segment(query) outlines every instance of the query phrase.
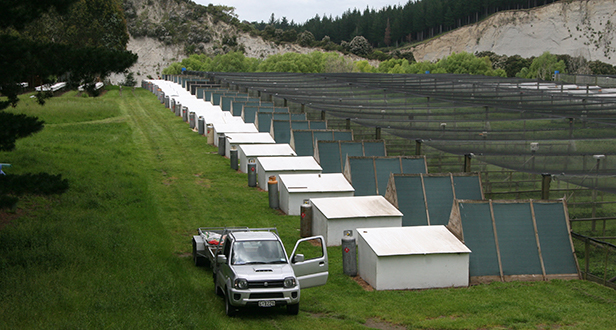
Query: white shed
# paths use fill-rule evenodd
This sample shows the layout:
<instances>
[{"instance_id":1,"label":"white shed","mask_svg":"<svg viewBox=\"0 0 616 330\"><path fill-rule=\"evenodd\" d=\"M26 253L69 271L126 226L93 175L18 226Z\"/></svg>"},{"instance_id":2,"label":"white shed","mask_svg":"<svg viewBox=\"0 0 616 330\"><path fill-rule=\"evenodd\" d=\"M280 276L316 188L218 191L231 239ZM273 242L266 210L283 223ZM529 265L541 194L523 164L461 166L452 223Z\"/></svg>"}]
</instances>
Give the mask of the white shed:
<instances>
[{"instance_id":1,"label":"white shed","mask_svg":"<svg viewBox=\"0 0 616 330\"><path fill-rule=\"evenodd\" d=\"M265 144L275 144L275 140L267 133L226 133L225 136L226 145L225 146L225 153L226 157L230 157L230 151L232 147L239 148L239 145L258 144L262 145ZM239 149L238 151L238 160L239 158Z\"/></svg>"},{"instance_id":2,"label":"white shed","mask_svg":"<svg viewBox=\"0 0 616 330\"><path fill-rule=\"evenodd\" d=\"M356 228L383 227L401 227L403 214L382 196L379 195L375 196L364 196L342 197L320 198L311 199L312 209L312 235L321 235L325 238L327 246L340 246L344 231L349 230L353 230L353 236L357 237Z\"/></svg>"},{"instance_id":3,"label":"white shed","mask_svg":"<svg viewBox=\"0 0 616 330\"><path fill-rule=\"evenodd\" d=\"M218 147L218 140L219 134L238 133L259 133L256 127L251 123L236 122L232 123L224 123L216 122L213 123L214 135L214 145Z\"/></svg>"},{"instance_id":4,"label":"white shed","mask_svg":"<svg viewBox=\"0 0 616 330\"><path fill-rule=\"evenodd\" d=\"M471 251L444 226L415 226L396 228L357 228L358 272L359 276L377 290L425 289L430 288L461 287L469 286L469 255Z\"/></svg>"},{"instance_id":5,"label":"white shed","mask_svg":"<svg viewBox=\"0 0 616 330\"><path fill-rule=\"evenodd\" d=\"M296 156L298 156L289 144L240 144L238 147L238 155L240 163L239 170L244 173L247 173L247 166L250 159L255 159L255 161L257 157ZM271 137L268 133L262 133L266 134Z\"/></svg>"},{"instance_id":6,"label":"white shed","mask_svg":"<svg viewBox=\"0 0 616 330\"><path fill-rule=\"evenodd\" d=\"M322 169L321 167L312 156L289 157L280 156L276 157L257 157L256 165L258 186L262 189L268 191L268 181L270 176L276 176L277 182L279 180L278 174L292 174L321 173Z\"/></svg>"},{"instance_id":7,"label":"white shed","mask_svg":"<svg viewBox=\"0 0 616 330\"><path fill-rule=\"evenodd\" d=\"M280 209L289 215L300 215L300 207L305 199L332 197L349 197L354 195L354 188L346 179L342 173L330 173L326 174L281 174L279 177Z\"/></svg>"}]
</instances>

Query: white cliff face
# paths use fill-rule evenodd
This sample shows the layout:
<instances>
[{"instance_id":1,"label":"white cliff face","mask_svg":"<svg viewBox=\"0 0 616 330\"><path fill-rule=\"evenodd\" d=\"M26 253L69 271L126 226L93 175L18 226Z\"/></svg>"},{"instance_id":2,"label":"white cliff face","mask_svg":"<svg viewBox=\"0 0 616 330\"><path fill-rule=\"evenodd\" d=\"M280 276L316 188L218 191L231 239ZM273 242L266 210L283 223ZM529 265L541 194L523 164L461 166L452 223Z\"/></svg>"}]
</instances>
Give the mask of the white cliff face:
<instances>
[{"instance_id":1,"label":"white cliff face","mask_svg":"<svg viewBox=\"0 0 616 330\"><path fill-rule=\"evenodd\" d=\"M453 53L491 51L500 55L519 55L526 58L540 55L546 51L555 54L568 54L572 56L582 56L590 61L597 60L616 66L616 0L563 0L552 4L528 10L512 10L495 14L478 23L460 28L410 48L417 61L436 61ZM164 68L187 57L182 46L173 45L167 46L155 39L149 38L131 38L127 48L139 56L138 62L130 69L138 81L151 77L156 78L161 75ZM220 40L222 36L230 34L237 35L237 42L245 47L245 56L264 59L271 55L289 52L308 53L316 50L292 44L279 44L253 37L221 22L215 24L207 18L206 21L211 28L213 40ZM116 84L124 80L124 75L112 75L109 80ZM214 51L213 47L220 43L213 42L204 45L206 51ZM159 13L151 8L149 13ZM370 61L372 65L378 65L375 61ZM354 61L360 58L350 56Z\"/></svg>"},{"instance_id":2,"label":"white cliff face","mask_svg":"<svg viewBox=\"0 0 616 330\"><path fill-rule=\"evenodd\" d=\"M491 51L500 55L519 55L523 57L538 56L547 51L553 54L568 54L572 56L582 56L591 61L596 60L616 65L616 43L612 43L616 34L616 0L564 0L559 2L529 10L514 10L498 13L478 23L460 28L416 46L411 49L417 61L435 61L452 53Z\"/></svg>"}]
</instances>

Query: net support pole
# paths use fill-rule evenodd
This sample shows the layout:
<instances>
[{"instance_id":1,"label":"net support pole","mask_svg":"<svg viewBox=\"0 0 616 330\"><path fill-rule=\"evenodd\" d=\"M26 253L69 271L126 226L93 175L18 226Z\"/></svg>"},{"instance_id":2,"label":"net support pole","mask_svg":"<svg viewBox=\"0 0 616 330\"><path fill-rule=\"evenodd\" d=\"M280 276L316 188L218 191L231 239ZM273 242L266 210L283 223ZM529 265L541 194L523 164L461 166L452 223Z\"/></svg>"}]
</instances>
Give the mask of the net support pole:
<instances>
[{"instance_id":1,"label":"net support pole","mask_svg":"<svg viewBox=\"0 0 616 330\"><path fill-rule=\"evenodd\" d=\"M416 139L415 142L416 142L415 147L415 155L421 155L421 150L422 140L420 139Z\"/></svg>"},{"instance_id":2,"label":"net support pole","mask_svg":"<svg viewBox=\"0 0 616 330\"><path fill-rule=\"evenodd\" d=\"M376 140L380 140L381 138L381 127L378 127L377 125L375 132L375 136Z\"/></svg>"},{"instance_id":3,"label":"net support pole","mask_svg":"<svg viewBox=\"0 0 616 330\"><path fill-rule=\"evenodd\" d=\"M592 213L591 217L594 218L596 217L597 200L597 196L599 181L599 173L601 161L601 159L605 159L605 155L593 155L593 158L596 159L596 164L595 168L596 172L596 177L594 181L594 188L592 191ZM594 231L596 230L596 222L594 219L592 222L592 226L591 230Z\"/></svg>"},{"instance_id":4,"label":"net support pole","mask_svg":"<svg viewBox=\"0 0 616 330\"><path fill-rule=\"evenodd\" d=\"M472 158L471 154L465 154L464 157L464 167L463 172L471 172L471 158Z\"/></svg>"},{"instance_id":5,"label":"net support pole","mask_svg":"<svg viewBox=\"0 0 616 330\"><path fill-rule=\"evenodd\" d=\"M346 118L346 129L349 130L351 129L351 120L350 118Z\"/></svg>"},{"instance_id":6,"label":"net support pole","mask_svg":"<svg viewBox=\"0 0 616 330\"><path fill-rule=\"evenodd\" d=\"M551 174L547 173L542 173L542 180L541 199L543 200L547 200L549 199L550 189L551 178Z\"/></svg>"}]
</instances>

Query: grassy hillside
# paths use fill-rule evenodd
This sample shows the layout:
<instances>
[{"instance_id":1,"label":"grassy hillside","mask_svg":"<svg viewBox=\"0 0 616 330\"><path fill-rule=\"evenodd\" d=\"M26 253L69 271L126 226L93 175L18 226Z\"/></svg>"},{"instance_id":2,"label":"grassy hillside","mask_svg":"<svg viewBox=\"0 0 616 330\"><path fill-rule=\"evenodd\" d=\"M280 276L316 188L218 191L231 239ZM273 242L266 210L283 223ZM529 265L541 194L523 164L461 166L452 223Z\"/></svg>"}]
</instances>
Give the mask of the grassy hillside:
<instances>
[{"instance_id":1,"label":"grassy hillside","mask_svg":"<svg viewBox=\"0 0 616 330\"><path fill-rule=\"evenodd\" d=\"M299 236L299 217L283 216L268 208L268 193L247 187L246 175L233 171L215 149L160 104L152 94L139 88L134 91L112 89L99 98L82 98L71 92L50 100L43 108L25 97L13 111L39 116L46 122L46 128L35 136L20 140L14 152L0 154L0 161L14 164L10 173L45 172L62 175L70 181L70 191L56 198L29 197L22 200L15 214L2 214L15 218L0 231L0 328L100 328L123 329L133 328L298 329L359 329L367 327L443 329L514 328L542 328L611 329L616 315L616 291L592 283L580 281L560 281L529 283L496 283L465 288L415 291L369 292L342 273L340 248L330 248L330 280L326 286L303 291L299 316L288 316L283 309L248 311L235 318L225 317L223 299L215 295L210 270L195 268L190 257L190 239L198 226L277 226L289 250Z\"/></svg>"}]
</instances>

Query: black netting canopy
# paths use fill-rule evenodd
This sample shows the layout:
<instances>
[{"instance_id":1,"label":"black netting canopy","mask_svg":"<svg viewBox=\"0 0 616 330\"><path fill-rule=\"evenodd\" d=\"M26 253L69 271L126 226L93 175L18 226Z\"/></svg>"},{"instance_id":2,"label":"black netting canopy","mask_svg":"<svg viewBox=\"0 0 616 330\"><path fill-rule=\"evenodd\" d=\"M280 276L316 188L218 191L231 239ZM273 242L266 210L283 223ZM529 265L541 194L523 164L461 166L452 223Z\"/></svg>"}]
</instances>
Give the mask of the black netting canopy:
<instances>
[{"instance_id":1,"label":"black netting canopy","mask_svg":"<svg viewBox=\"0 0 616 330\"><path fill-rule=\"evenodd\" d=\"M234 85L268 94L324 112L328 115L345 119L369 127L379 127L386 133L412 140L419 140L436 149L455 154L470 154L484 162L515 170L534 173L548 173L581 185L616 192L616 90L594 86L511 78L447 74L384 74L354 73L310 74L286 73L196 73Z\"/></svg>"}]
</instances>

